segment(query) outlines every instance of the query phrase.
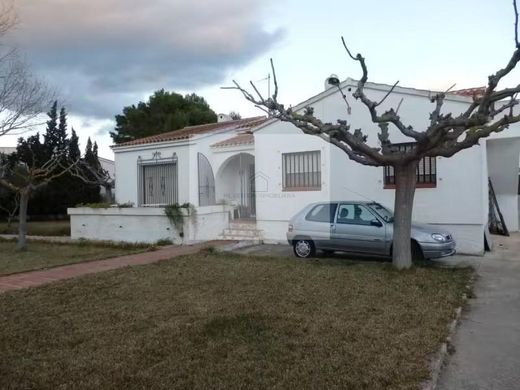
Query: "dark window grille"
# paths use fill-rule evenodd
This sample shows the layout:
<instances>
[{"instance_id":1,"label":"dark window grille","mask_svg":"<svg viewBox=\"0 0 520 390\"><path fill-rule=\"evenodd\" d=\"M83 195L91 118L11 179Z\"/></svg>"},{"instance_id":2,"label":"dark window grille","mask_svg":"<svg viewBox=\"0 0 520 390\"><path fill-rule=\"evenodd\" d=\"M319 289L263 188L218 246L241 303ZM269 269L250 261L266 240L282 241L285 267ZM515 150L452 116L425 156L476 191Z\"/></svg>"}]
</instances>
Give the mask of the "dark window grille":
<instances>
[{"instance_id":1,"label":"dark window grille","mask_svg":"<svg viewBox=\"0 0 520 390\"><path fill-rule=\"evenodd\" d=\"M286 153L282 154L282 184L283 190L321 190L321 155L320 151L309 151L307 152Z\"/></svg>"},{"instance_id":2,"label":"dark window grille","mask_svg":"<svg viewBox=\"0 0 520 390\"><path fill-rule=\"evenodd\" d=\"M427 156L421 159L418 164L417 169L417 184L422 185L422 184L429 185L436 185L437 180L436 165L436 158ZM393 167L389 166L384 166L384 185L396 185L395 176L395 172ZM392 145L400 151L409 151L413 149L415 145L414 143L402 143Z\"/></svg>"},{"instance_id":3,"label":"dark window grille","mask_svg":"<svg viewBox=\"0 0 520 390\"><path fill-rule=\"evenodd\" d=\"M171 157L167 158L161 158L161 153L155 152L152 159L143 159L139 157L137 162L138 182L138 206L161 206L178 203L178 173L177 158L175 154Z\"/></svg>"}]
</instances>

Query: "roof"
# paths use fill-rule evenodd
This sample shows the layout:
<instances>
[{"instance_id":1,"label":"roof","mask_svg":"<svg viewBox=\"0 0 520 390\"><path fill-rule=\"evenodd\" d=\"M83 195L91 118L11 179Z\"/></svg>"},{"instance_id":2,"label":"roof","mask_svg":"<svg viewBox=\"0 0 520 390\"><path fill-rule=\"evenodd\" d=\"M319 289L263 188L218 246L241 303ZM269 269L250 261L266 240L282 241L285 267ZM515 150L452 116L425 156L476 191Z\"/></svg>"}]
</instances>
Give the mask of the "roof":
<instances>
[{"instance_id":1,"label":"roof","mask_svg":"<svg viewBox=\"0 0 520 390\"><path fill-rule=\"evenodd\" d=\"M461 96L471 97L476 96L481 96L485 93L486 87L482 86L483 87L478 87L463 89L451 91L449 93Z\"/></svg>"},{"instance_id":2,"label":"roof","mask_svg":"<svg viewBox=\"0 0 520 390\"><path fill-rule=\"evenodd\" d=\"M253 132L248 131L248 132L241 133L235 136L216 143L210 146L215 147L225 147L245 145L250 145L254 144L254 137L252 133Z\"/></svg>"},{"instance_id":3,"label":"roof","mask_svg":"<svg viewBox=\"0 0 520 390\"><path fill-rule=\"evenodd\" d=\"M189 139L197 135L215 132L235 130L248 130L264 122L268 119L263 116L257 116L238 120L234 120L208 124L184 127L185 128L164 133L151 136L130 141L113 146L114 149L122 146L128 146L163 142Z\"/></svg>"},{"instance_id":4,"label":"roof","mask_svg":"<svg viewBox=\"0 0 520 390\"><path fill-rule=\"evenodd\" d=\"M397 93L405 95L409 95L420 96L429 99L435 91L408 87L394 86L386 84L370 82L366 82L365 87L367 89L377 90L383 92L387 92L393 88L393 93ZM323 90L323 91L292 107L293 112L297 112L320 101L329 96L338 93L338 89L333 87ZM447 94L446 99L447 100L470 103L474 93L473 90L483 90L484 87L465 89L453 91ZM358 84L358 80L347 78L339 84L340 89L347 90L350 88L356 88ZM275 118L270 118L263 123L258 125L255 131L260 130L279 120Z\"/></svg>"}]
</instances>

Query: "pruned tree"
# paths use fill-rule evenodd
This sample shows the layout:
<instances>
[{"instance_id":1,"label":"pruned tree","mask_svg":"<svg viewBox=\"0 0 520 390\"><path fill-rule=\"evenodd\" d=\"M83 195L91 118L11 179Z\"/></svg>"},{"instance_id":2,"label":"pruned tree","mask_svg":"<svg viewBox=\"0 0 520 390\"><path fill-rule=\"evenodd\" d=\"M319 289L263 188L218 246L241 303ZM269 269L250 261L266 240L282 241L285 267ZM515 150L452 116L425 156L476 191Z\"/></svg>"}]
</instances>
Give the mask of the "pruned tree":
<instances>
[{"instance_id":1,"label":"pruned tree","mask_svg":"<svg viewBox=\"0 0 520 390\"><path fill-rule=\"evenodd\" d=\"M238 120L242 119L242 117L240 113L235 111L230 111L228 115L229 115L229 117L233 120Z\"/></svg>"},{"instance_id":2,"label":"pruned tree","mask_svg":"<svg viewBox=\"0 0 520 390\"><path fill-rule=\"evenodd\" d=\"M12 158L3 162L0 168L0 185L14 192L15 196L19 196L18 221L18 236L17 249L24 250L27 246L27 213L29 201L32 196L51 182L69 172L77 165L79 160L65 164L62 154L56 154L43 161L38 158L34 150L28 144L24 150L29 153L30 157L22 159L18 158Z\"/></svg>"},{"instance_id":3,"label":"pruned tree","mask_svg":"<svg viewBox=\"0 0 520 390\"><path fill-rule=\"evenodd\" d=\"M512 124L520 121L520 115L514 111L514 107L520 103L516 96L520 91L520 84L509 88L498 89L499 82L513 70L520 60L520 45L518 35L518 13L516 1L514 1L515 49L507 64L489 77L485 90L481 96L475 96L464 112L458 114L442 112L443 104L448 91L434 94L430 99L434 106L429 119L429 123L424 129L416 129L405 122L398 113L398 107L381 112L380 107L397 86L396 82L381 100L372 100L365 92L365 86L368 80L368 68L364 57L360 54L353 55L342 37L343 46L350 59L358 63L363 74L352 94L353 98L361 102L367 109L372 122L379 127L378 138L379 146L375 147L368 144L368 135L361 129L351 129L347 120L339 118L336 123L325 123L315 116L313 107L307 107L301 112L296 112L278 102L278 84L272 58L271 62L274 84L274 92L271 97L264 98L254 83L250 82L252 93L235 81L233 89L239 90L246 99L265 111L269 116L292 124L307 134L317 136L342 150L352 160L363 165L379 167L384 166L394 167L396 182L394 216L393 265L399 269L408 268L412 265L411 244L411 226L413 202L416 186L416 174L418 163L423 157L450 157L463 150L477 145L480 139L502 131ZM389 127L394 126L400 133L414 141L414 147L407 151L400 150L391 143ZM350 106L339 81L336 86L344 99L350 114Z\"/></svg>"},{"instance_id":4,"label":"pruned tree","mask_svg":"<svg viewBox=\"0 0 520 390\"><path fill-rule=\"evenodd\" d=\"M0 45L0 136L8 134L17 134L26 131L38 123L37 117L46 110L53 94L44 82L35 77L30 71L28 65L21 57L16 49ZM13 2L8 0L0 0L0 39L14 27L18 20L13 6Z\"/></svg>"}]
</instances>

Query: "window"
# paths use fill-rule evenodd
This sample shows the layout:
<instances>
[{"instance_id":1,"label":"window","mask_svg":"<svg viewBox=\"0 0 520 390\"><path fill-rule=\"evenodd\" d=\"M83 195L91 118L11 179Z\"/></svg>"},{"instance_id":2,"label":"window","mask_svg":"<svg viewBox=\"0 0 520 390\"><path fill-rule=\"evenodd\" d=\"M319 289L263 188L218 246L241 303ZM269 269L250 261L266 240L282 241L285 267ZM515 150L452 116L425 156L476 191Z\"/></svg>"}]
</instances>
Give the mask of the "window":
<instances>
[{"instance_id":1,"label":"window","mask_svg":"<svg viewBox=\"0 0 520 390\"><path fill-rule=\"evenodd\" d=\"M156 151L153 158L148 160L138 159L138 177L139 199L138 201L139 205L154 206L160 206L178 203L178 186L177 163L177 158L175 154L170 158L161 158L160 153Z\"/></svg>"},{"instance_id":2,"label":"window","mask_svg":"<svg viewBox=\"0 0 520 390\"><path fill-rule=\"evenodd\" d=\"M417 173L417 187L435 187L437 182L436 167L436 157L424 157L418 162ZM384 169L384 186L387 188L394 188L396 183L394 168L387 165ZM413 149L415 143L403 143L401 144L394 144L398 149L400 151L407 151Z\"/></svg>"},{"instance_id":3,"label":"window","mask_svg":"<svg viewBox=\"0 0 520 390\"><path fill-rule=\"evenodd\" d=\"M337 223L342 224L370 225L373 220L377 218L364 206L356 204L340 204L338 212Z\"/></svg>"},{"instance_id":4,"label":"window","mask_svg":"<svg viewBox=\"0 0 520 390\"><path fill-rule=\"evenodd\" d=\"M282 154L282 171L283 175L282 180L282 186L284 191L321 190L321 158L320 151L308 151L310 152L286 153Z\"/></svg>"},{"instance_id":5,"label":"window","mask_svg":"<svg viewBox=\"0 0 520 390\"><path fill-rule=\"evenodd\" d=\"M333 223L337 207L336 203L331 204L320 204L314 207L306 216L306 220L317 222Z\"/></svg>"}]
</instances>

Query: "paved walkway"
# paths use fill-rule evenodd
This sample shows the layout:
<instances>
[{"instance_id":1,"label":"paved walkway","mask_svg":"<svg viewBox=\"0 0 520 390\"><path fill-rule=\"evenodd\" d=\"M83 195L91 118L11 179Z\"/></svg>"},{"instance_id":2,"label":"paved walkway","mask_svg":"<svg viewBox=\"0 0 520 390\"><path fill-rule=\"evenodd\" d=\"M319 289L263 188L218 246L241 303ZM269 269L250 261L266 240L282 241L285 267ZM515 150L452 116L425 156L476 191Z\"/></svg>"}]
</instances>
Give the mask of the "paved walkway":
<instances>
[{"instance_id":1,"label":"paved walkway","mask_svg":"<svg viewBox=\"0 0 520 390\"><path fill-rule=\"evenodd\" d=\"M72 239L68 236L36 236L28 235L26 238L31 241L46 241L51 242L68 243L81 241ZM0 234L0 239L14 240L18 238L18 235L12 234Z\"/></svg>"},{"instance_id":2,"label":"paved walkway","mask_svg":"<svg viewBox=\"0 0 520 390\"><path fill-rule=\"evenodd\" d=\"M0 293L7 291L39 286L61 280L68 279L88 274L106 271L133 265L139 265L157 262L162 260L166 260L177 256L196 253L205 248L215 246L229 245L229 242L223 241L216 241L212 242L205 242L200 244L181 246L169 246L153 251L118 257L103 260L87 262L61 266L45 270L32 271L0 277Z\"/></svg>"},{"instance_id":3,"label":"paved walkway","mask_svg":"<svg viewBox=\"0 0 520 390\"><path fill-rule=\"evenodd\" d=\"M446 365L441 373L438 384L437 390L520 390L520 234L516 233L510 237L494 237L495 244L494 251L483 257L470 257L456 256L450 259L472 263L476 266L478 275L474 290L475 298L469 300L469 307L463 312L462 321L453 338L455 353L449 357Z\"/></svg>"}]
</instances>

